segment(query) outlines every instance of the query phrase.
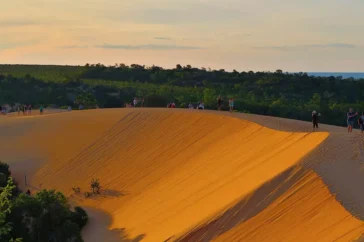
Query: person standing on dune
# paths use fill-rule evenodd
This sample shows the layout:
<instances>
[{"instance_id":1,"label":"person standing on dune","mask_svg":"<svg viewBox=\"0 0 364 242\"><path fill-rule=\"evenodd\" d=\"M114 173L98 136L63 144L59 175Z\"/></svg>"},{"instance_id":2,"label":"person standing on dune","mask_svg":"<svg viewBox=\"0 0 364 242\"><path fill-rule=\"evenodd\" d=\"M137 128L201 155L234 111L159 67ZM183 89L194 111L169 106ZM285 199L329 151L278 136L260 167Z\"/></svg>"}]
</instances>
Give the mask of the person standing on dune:
<instances>
[{"instance_id":1,"label":"person standing on dune","mask_svg":"<svg viewBox=\"0 0 364 242\"><path fill-rule=\"evenodd\" d=\"M217 100L218 110L219 112L221 110L222 100L221 96L219 95Z\"/></svg>"},{"instance_id":2,"label":"person standing on dune","mask_svg":"<svg viewBox=\"0 0 364 242\"><path fill-rule=\"evenodd\" d=\"M31 103L30 105L29 103L28 110L28 114L31 115L32 109Z\"/></svg>"},{"instance_id":3,"label":"person standing on dune","mask_svg":"<svg viewBox=\"0 0 364 242\"><path fill-rule=\"evenodd\" d=\"M40 111L41 116L43 113L43 105L40 105L40 110L39 108Z\"/></svg>"},{"instance_id":4,"label":"person standing on dune","mask_svg":"<svg viewBox=\"0 0 364 242\"><path fill-rule=\"evenodd\" d=\"M314 133L317 129L318 131L318 115L316 111L314 110L312 113L313 130Z\"/></svg>"},{"instance_id":5,"label":"person standing on dune","mask_svg":"<svg viewBox=\"0 0 364 242\"><path fill-rule=\"evenodd\" d=\"M137 105L138 101L136 97L135 97L133 101L133 103L134 109Z\"/></svg>"},{"instance_id":6,"label":"person standing on dune","mask_svg":"<svg viewBox=\"0 0 364 242\"><path fill-rule=\"evenodd\" d=\"M232 112L233 112L234 106L234 100L235 99L231 98L229 100L229 111Z\"/></svg>"},{"instance_id":7,"label":"person standing on dune","mask_svg":"<svg viewBox=\"0 0 364 242\"><path fill-rule=\"evenodd\" d=\"M364 133L364 112L362 112L362 114L358 119L358 123L360 127L361 133Z\"/></svg>"},{"instance_id":8,"label":"person standing on dune","mask_svg":"<svg viewBox=\"0 0 364 242\"><path fill-rule=\"evenodd\" d=\"M350 108L348 113L347 114L348 133L349 132L351 133L354 126L354 122L355 118L358 114L357 111L355 114L352 108Z\"/></svg>"}]
</instances>

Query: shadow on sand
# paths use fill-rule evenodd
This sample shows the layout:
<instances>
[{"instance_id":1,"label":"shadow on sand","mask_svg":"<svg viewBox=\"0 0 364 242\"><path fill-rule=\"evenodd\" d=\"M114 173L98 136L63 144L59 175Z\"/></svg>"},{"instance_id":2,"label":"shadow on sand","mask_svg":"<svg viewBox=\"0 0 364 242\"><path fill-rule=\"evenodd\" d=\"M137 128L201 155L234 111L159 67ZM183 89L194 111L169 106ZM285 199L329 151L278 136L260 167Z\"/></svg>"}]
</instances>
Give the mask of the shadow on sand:
<instances>
[{"instance_id":1,"label":"shadow on sand","mask_svg":"<svg viewBox=\"0 0 364 242\"><path fill-rule=\"evenodd\" d=\"M102 241L113 242L140 242L146 236L144 234L139 235L132 239L128 234L125 228L115 229L109 229L112 223L112 219L110 215L102 211L93 208L85 207L85 211L86 210L89 216L89 222L82 231L82 235L85 242L98 242Z\"/></svg>"},{"instance_id":2,"label":"shadow on sand","mask_svg":"<svg viewBox=\"0 0 364 242\"><path fill-rule=\"evenodd\" d=\"M264 184L256 190L249 194L234 206L227 210L222 214L210 222L194 229L182 237L175 240L178 241L189 242L196 241L210 241L214 238L228 231L239 224L250 219L261 212L292 186L292 185L305 175L305 168L298 168L298 166L293 166Z\"/></svg>"}]
</instances>

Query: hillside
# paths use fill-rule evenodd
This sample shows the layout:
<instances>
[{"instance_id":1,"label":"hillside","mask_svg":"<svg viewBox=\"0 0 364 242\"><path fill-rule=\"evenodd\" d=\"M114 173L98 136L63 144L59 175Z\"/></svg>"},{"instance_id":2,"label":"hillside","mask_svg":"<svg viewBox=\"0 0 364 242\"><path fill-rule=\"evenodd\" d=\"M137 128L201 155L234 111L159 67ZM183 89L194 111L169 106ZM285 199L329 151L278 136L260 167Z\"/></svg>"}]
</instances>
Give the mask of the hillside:
<instances>
[{"instance_id":1,"label":"hillside","mask_svg":"<svg viewBox=\"0 0 364 242\"><path fill-rule=\"evenodd\" d=\"M0 117L0 127L3 132L0 138L1 158L13 167L15 177L24 188L24 172L33 191L43 188L54 188L63 192L76 204L86 206L91 216L91 222L84 232L85 241L164 241L190 241L214 239L218 241L264 241L263 237L272 241L331 241L335 240L348 241L359 237L364 230L363 223L347 211L360 216L360 211L346 204L354 193L343 189L349 185L354 189L354 182L362 173L349 173L352 166L342 167L344 154L339 156L341 150L355 155L352 167L356 166L355 159L361 160L361 153L355 153L359 147L338 142L337 134L342 135L344 143L346 138L360 140L356 133L348 137L341 128L326 126L321 127L325 132L307 133L311 125L303 122L250 115L207 112L192 110L146 109L101 109L85 111L76 111L38 116ZM91 178L100 178L102 193L99 197L89 198L73 194L72 186L80 186L83 191L88 190ZM345 183L335 174L338 168L346 179ZM333 188L344 207L332 195ZM360 201L359 194L350 204ZM340 144L341 149L331 149Z\"/></svg>"},{"instance_id":2,"label":"hillside","mask_svg":"<svg viewBox=\"0 0 364 242\"><path fill-rule=\"evenodd\" d=\"M78 96L84 94L89 94L96 100L89 105L108 108L115 107L124 107L126 103L131 103L134 97L144 98L146 107L165 107L168 102L175 102L178 107L187 107L190 102L196 104L203 101L208 109L217 109L216 100L220 94L223 99L223 108L228 109L228 99L232 97L235 99L235 108L241 112L281 117L309 121L313 110L321 113L320 121L323 123L342 126L346 126L345 117L350 106L359 112L364 112L364 83L364 79L355 80L351 78L345 79L341 77L320 77L310 76L306 73L284 73L281 69L274 72L243 72L219 70L214 70L177 65L172 69L164 69L157 66L147 67L136 64L129 66L122 64L110 66L88 64L84 66L53 66L31 65L0 65L0 104L30 103L37 107L42 104L58 107L70 105L77 107L76 101Z\"/></svg>"}]
</instances>

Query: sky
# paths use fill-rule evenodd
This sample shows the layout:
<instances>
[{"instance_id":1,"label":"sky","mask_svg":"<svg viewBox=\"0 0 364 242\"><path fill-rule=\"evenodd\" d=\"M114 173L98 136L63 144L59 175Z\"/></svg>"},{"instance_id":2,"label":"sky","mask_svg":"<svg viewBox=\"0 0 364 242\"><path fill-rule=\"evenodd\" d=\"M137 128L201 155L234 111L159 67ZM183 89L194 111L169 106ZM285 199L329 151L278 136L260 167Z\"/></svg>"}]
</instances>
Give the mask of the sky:
<instances>
[{"instance_id":1,"label":"sky","mask_svg":"<svg viewBox=\"0 0 364 242\"><path fill-rule=\"evenodd\" d=\"M286 71L302 71L311 72L316 71L339 72L364 72L364 0L182 0L106 0L13 0L1 2L0 27L0 63L13 64L45 64L84 65L88 63L102 63L106 65L114 65L115 63L153 65L171 68L177 64L216 69L247 71L273 71L279 69Z\"/></svg>"}]
</instances>

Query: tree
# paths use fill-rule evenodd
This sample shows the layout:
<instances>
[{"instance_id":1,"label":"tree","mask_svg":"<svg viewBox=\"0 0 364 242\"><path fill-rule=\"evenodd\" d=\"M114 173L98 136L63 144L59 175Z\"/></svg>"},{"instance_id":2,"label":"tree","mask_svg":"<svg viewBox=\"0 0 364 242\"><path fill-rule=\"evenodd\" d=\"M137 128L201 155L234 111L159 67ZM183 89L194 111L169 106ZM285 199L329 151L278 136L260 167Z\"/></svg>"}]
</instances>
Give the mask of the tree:
<instances>
[{"instance_id":1,"label":"tree","mask_svg":"<svg viewBox=\"0 0 364 242\"><path fill-rule=\"evenodd\" d=\"M42 190L33 197L28 196L24 194L19 195L16 199L10 216L11 221L14 225L14 233L21 236L26 241L48 242L49 241L66 241L81 242L82 240L80 233L81 225L83 226L87 221L82 220L79 225L75 219L75 214L70 209L66 198L62 193L51 190ZM85 214L81 214L81 218L83 218Z\"/></svg>"},{"instance_id":2,"label":"tree","mask_svg":"<svg viewBox=\"0 0 364 242\"><path fill-rule=\"evenodd\" d=\"M11 174L9 167L9 165L0 161L0 174L3 174L3 180L4 180L6 181L2 181L0 178L0 187L5 186Z\"/></svg>"},{"instance_id":3,"label":"tree","mask_svg":"<svg viewBox=\"0 0 364 242\"><path fill-rule=\"evenodd\" d=\"M216 97L217 99L216 92L214 89L206 88L205 87L204 94L204 102L205 106L209 107L213 107L216 102Z\"/></svg>"},{"instance_id":4,"label":"tree","mask_svg":"<svg viewBox=\"0 0 364 242\"><path fill-rule=\"evenodd\" d=\"M12 194L13 189L14 190L15 186L13 182L12 178L9 178L7 184L4 188L1 188L0 192L0 241L3 241L10 238L9 236L11 232L13 227L11 222L9 222L7 218L11 212L12 206L13 205L11 200ZM19 239L15 240L19 242Z\"/></svg>"},{"instance_id":5,"label":"tree","mask_svg":"<svg viewBox=\"0 0 364 242\"><path fill-rule=\"evenodd\" d=\"M82 104L86 106L87 107L95 107L97 103L97 101L94 96L91 93L85 92L78 95L75 100L75 104L79 105Z\"/></svg>"}]
</instances>

